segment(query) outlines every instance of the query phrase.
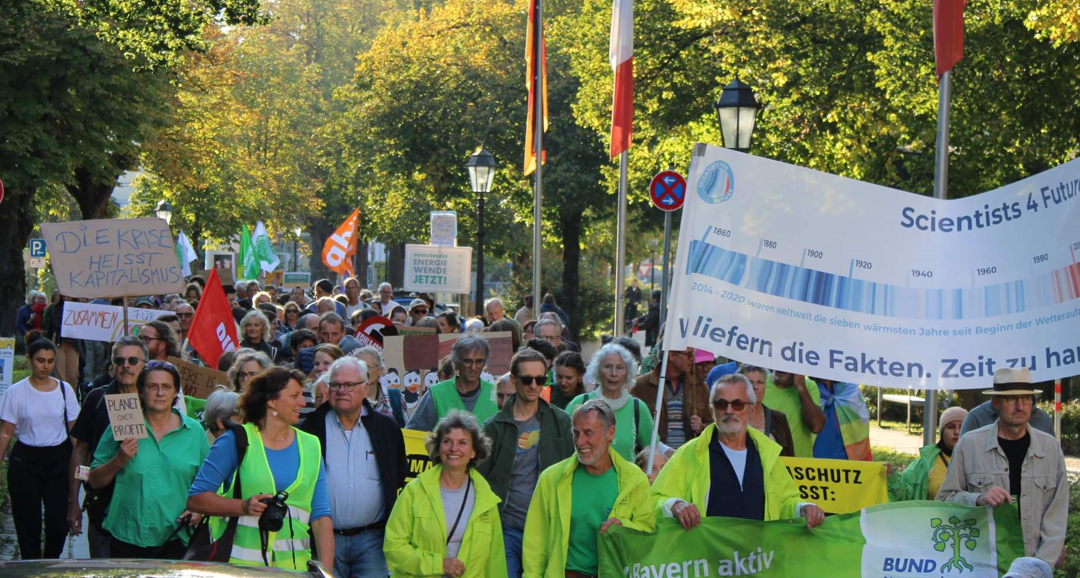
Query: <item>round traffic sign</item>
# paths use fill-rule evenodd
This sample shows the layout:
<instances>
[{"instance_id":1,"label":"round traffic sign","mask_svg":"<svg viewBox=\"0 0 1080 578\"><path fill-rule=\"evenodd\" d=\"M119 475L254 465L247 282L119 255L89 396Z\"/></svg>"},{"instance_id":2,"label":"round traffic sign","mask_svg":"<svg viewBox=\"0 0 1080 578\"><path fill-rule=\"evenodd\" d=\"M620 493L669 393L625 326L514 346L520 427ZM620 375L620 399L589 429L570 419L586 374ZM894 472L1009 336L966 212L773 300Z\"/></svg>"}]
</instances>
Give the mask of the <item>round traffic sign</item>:
<instances>
[{"instance_id":1,"label":"round traffic sign","mask_svg":"<svg viewBox=\"0 0 1080 578\"><path fill-rule=\"evenodd\" d=\"M650 197L654 205L662 211L675 211L682 207L685 200L687 185L685 178L675 171L662 171L652 179L649 189Z\"/></svg>"}]
</instances>

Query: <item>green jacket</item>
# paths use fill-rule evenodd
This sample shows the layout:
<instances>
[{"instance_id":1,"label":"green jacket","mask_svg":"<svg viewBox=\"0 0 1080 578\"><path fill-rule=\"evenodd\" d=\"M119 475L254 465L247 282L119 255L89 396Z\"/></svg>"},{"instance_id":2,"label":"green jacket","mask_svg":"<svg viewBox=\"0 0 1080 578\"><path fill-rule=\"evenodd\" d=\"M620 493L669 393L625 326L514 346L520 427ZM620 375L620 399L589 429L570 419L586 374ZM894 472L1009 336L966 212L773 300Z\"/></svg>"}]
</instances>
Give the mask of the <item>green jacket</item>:
<instances>
[{"instance_id":1,"label":"green jacket","mask_svg":"<svg viewBox=\"0 0 1080 578\"><path fill-rule=\"evenodd\" d=\"M548 468L541 473L527 514L522 551L528 554L522 557L523 578L564 578L568 545L572 504L572 483L574 472L578 466L576 454ZM622 458L618 453L608 448L618 478L619 492L609 516L618 519L624 527L645 531L654 531L655 518L650 498L648 479L638 467Z\"/></svg>"},{"instance_id":2,"label":"green jacket","mask_svg":"<svg viewBox=\"0 0 1080 578\"><path fill-rule=\"evenodd\" d=\"M478 465L477 470L484 476L494 492L504 502L509 489L513 466L518 445L518 431L513 415L514 394L507 399L502 410L491 417L484 425L484 432L492 442L492 450L489 458ZM568 414L540 399L538 403L538 419L540 423L539 466L541 472L558 462L574 454L571 419Z\"/></svg>"},{"instance_id":3,"label":"green jacket","mask_svg":"<svg viewBox=\"0 0 1080 578\"><path fill-rule=\"evenodd\" d=\"M393 578L443 577L443 561L447 555L447 524L442 503L439 481L443 466L437 465L422 473L406 485L396 502L386 525L383 550ZM460 550L457 557L465 566L464 578L506 578L507 570L502 529L497 506L500 500L491 490L487 482L473 467L468 471L475 494L475 505L468 519Z\"/></svg>"},{"instance_id":4,"label":"green jacket","mask_svg":"<svg viewBox=\"0 0 1080 578\"><path fill-rule=\"evenodd\" d=\"M888 477L888 493L890 502L916 500L927 500L929 477L930 472L941 451L937 444L930 444L920 449L920 457L915 460L901 473L894 473Z\"/></svg>"},{"instance_id":5,"label":"green jacket","mask_svg":"<svg viewBox=\"0 0 1080 578\"><path fill-rule=\"evenodd\" d=\"M695 505L703 517L707 511L706 502L710 491L711 477L709 445L713 441L716 424L709 424L700 435L681 446L660 471L654 481L652 488L657 516L662 515L664 502L672 498L678 498ZM799 491L786 467L780 460L781 446L750 426L746 432L755 445L762 465L765 495L764 520L769 521L794 518L798 517L797 506L800 500Z\"/></svg>"}]
</instances>

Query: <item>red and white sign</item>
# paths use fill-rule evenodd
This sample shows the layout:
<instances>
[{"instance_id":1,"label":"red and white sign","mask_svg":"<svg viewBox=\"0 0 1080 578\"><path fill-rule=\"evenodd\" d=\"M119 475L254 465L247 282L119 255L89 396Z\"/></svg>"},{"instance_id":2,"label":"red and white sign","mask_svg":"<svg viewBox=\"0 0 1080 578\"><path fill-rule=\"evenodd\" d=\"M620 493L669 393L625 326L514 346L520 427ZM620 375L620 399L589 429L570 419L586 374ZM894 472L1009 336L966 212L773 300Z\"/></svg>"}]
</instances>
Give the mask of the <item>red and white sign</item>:
<instances>
[{"instance_id":1,"label":"red and white sign","mask_svg":"<svg viewBox=\"0 0 1080 578\"><path fill-rule=\"evenodd\" d=\"M675 211L682 207L686 196L687 186L685 178L680 174L674 171L662 171L653 178L649 186L650 198L655 206L663 211Z\"/></svg>"},{"instance_id":2,"label":"red and white sign","mask_svg":"<svg viewBox=\"0 0 1080 578\"><path fill-rule=\"evenodd\" d=\"M382 350L383 346L382 332L386 327L394 328L393 322L388 318L381 316L374 316L363 322L357 329L355 337L362 345L366 346L370 345ZM393 333L396 334L396 327Z\"/></svg>"},{"instance_id":3,"label":"red and white sign","mask_svg":"<svg viewBox=\"0 0 1080 578\"><path fill-rule=\"evenodd\" d=\"M633 0L614 0L610 33L609 54L609 61L614 73L614 87L610 153L610 157L614 158L630 148L631 141L633 110Z\"/></svg>"}]
</instances>

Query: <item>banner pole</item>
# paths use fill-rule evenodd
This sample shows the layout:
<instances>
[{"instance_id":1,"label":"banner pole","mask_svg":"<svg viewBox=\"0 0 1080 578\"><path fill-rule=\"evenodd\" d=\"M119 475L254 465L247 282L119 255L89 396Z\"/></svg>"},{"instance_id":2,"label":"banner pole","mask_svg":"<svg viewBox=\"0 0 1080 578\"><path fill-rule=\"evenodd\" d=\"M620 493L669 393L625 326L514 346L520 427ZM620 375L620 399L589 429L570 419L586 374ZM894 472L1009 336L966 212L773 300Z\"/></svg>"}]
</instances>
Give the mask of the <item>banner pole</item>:
<instances>
[{"instance_id":1,"label":"banner pole","mask_svg":"<svg viewBox=\"0 0 1080 578\"><path fill-rule=\"evenodd\" d=\"M1054 396L1055 400L1054 427L1055 436L1060 445L1061 437L1062 398L1062 385L1060 379L1056 379L1054 383Z\"/></svg>"},{"instance_id":2,"label":"banner pole","mask_svg":"<svg viewBox=\"0 0 1080 578\"><path fill-rule=\"evenodd\" d=\"M535 101L534 120L534 150L536 166L534 177L534 220L533 243L533 318L538 320L541 304L541 252L542 248L541 225L542 174L543 170L544 94L544 61L542 23L542 0L536 0L534 51L533 57Z\"/></svg>"},{"instance_id":3,"label":"banner pole","mask_svg":"<svg viewBox=\"0 0 1080 578\"><path fill-rule=\"evenodd\" d=\"M615 276L615 318L613 336L618 337L624 334L624 313L622 302L625 286L626 237L627 221L627 175L628 153L624 150L620 156L620 176L618 192L617 245Z\"/></svg>"},{"instance_id":4,"label":"banner pole","mask_svg":"<svg viewBox=\"0 0 1080 578\"><path fill-rule=\"evenodd\" d=\"M666 371L668 364L668 354L661 343L660 352L662 358L660 375L655 406L655 415L651 440L650 445L650 451L647 464L646 475L651 475L654 465L654 458L658 441L659 419L663 398L663 393L666 386Z\"/></svg>"},{"instance_id":5,"label":"banner pole","mask_svg":"<svg viewBox=\"0 0 1080 578\"><path fill-rule=\"evenodd\" d=\"M670 262L670 251L672 220L672 211L665 212L664 230L663 253L663 264L661 290L661 299L659 315L659 327L664 327L666 316L668 297L670 286L670 278L668 274ZM654 263L653 269L655 269Z\"/></svg>"},{"instance_id":6,"label":"banner pole","mask_svg":"<svg viewBox=\"0 0 1080 578\"><path fill-rule=\"evenodd\" d=\"M938 124L937 133L937 142L935 154L935 170L934 197L938 199L948 199L948 165L951 88L951 70L943 73L939 80ZM928 384L924 409L924 445L929 445L935 443L938 421L938 401L936 389L930 389Z\"/></svg>"},{"instance_id":7,"label":"banner pole","mask_svg":"<svg viewBox=\"0 0 1080 578\"><path fill-rule=\"evenodd\" d=\"M123 327L124 331L123 333L125 337L129 335L128 312L128 300L127 296L122 298L123 320Z\"/></svg>"}]
</instances>

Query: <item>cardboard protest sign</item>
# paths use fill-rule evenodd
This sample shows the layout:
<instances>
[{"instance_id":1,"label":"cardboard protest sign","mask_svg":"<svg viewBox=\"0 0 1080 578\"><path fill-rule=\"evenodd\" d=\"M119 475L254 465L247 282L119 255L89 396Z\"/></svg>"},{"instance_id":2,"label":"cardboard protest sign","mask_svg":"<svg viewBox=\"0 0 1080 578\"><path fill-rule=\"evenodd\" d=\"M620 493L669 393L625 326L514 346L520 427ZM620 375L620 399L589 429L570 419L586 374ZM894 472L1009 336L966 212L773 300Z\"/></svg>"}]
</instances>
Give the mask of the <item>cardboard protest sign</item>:
<instances>
[{"instance_id":1,"label":"cardboard protest sign","mask_svg":"<svg viewBox=\"0 0 1080 578\"><path fill-rule=\"evenodd\" d=\"M62 329L64 337L110 342L114 342L124 336L123 307L66 301L63 308ZM171 313L166 311L128 307L128 329L131 334L138 333L132 329Z\"/></svg>"},{"instance_id":2,"label":"cardboard protest sign","mask_svg":"<svg viewBox=\"0 0 1080 578\"><path fill-rule=\"evenodd\" d=\"M264 278L263 286L269 286L282 287L284 280L284 271L273 271L266 274Z\"/></svg>"},{"instance_id":3,"label":"cardboard protest sign","mask_svg":"<svg viewBox=\"0 0 1080 578\"><path fill-rule=\"evenodd\" d=\"M407 482L433 466L428 453L426 449L425 442L429 432L420 431L407 429L403 429L402 432L405 443L406 457L408 462L409 468L405 475L405 481Z\"/></svg>"},{"instance_id":4,"label":"cardboard protest sign","mask_svg":"<svg viewBox=\"0 0 1080 578\"><path fill-rule=\"evenodd\" d=\"M306 288L310 286L310 272L285 272L283 276L282 287L291 289L297 287Z\"/></svg>"},{"instance_id":5,"label":"cardboard protest sign","mask_svg":"<svg viewBox=\"0 0 1080 578\"><path fill-rule=\"evenodd\" d=\"M439 362L438 352L439 340L437 335L433 333L424 335L407 335L403 340L403 360L406 370L418 370L437 367Z\"/></svg>"},{"instance_id":6,"label":"cardboard protest sign","mask_svg":"<svg viewBox=\"0 0 1080 578\"><path fill-rule=\"evenodd\" d=\"M51 259L52 268L60 291L65 296L90 298L150 295L182 292L186 285L172 235L166 222L157 218L76 221L60 223L42 223L41 228Z\"/></svg>"},{"instance_id":7,"label":"cardboard protest sign","mask_svg":"<svg viewBox=\"0 0 1080 578\"><path fill-rule=\"evenodd\" d=\"M420 335L435 334L437 329L429 327L420 327L401 324L395 324L395 328L397 329L399 335Z\"/></svg>"},{"instance_id":8,"label":"cardboard protest sign","mask_svg":"<svg viewBox=\"0 0 1080 578\"><path fill-rule=\"evenodd\" d=\"M113 394L104 396L111 429L115 440L120 441L131 439L145 439L148 435L138 394L134 393L127 394Z\"/></svg>"},{"instance_id":9,"label":"cardboard protest sign","mask_svg":"<svg viewBox=\"0 0 1080 578\"><path fill-rule=\"evenodd\" d=\"M219 384L228 387L227 373L207 367L201 367L174 357L169 357L168 361L176 367L181 377L181 389L184 395L206 400Z\"/></svg>"},{"instance_id":10,"label":"cardboard protest sign","mask_svg":"<svg viewBox=\"0 0 1080 578\"><path fill-rule=\"evenodd\" d=\"M488 344L490 349L488 361L486 369L492 374L497 376L509 372L510 366L510 361L514 353L512 349L512 337L507 336L488 339Z\"/></svg>"}]
</instances>

